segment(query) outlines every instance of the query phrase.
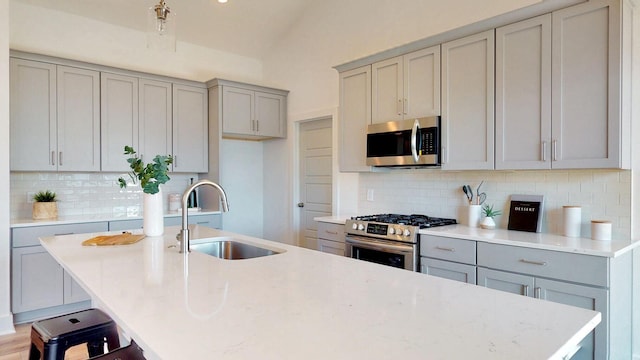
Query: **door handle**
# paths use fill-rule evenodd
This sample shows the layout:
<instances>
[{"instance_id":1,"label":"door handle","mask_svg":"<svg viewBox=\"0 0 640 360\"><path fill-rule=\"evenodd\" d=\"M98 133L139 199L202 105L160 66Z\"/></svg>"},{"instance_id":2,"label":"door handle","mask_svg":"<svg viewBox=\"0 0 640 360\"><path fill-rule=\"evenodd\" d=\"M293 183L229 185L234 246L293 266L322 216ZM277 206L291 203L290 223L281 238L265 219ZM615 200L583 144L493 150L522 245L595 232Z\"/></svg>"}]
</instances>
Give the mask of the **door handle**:
<instances>
[{"instance_id":1,"label":"door handle","mask_svg":"<svg viewBox=\"0 0 640 360\"><path fill-rule=\"evenodd\" d=\"M296 205L300 208L303 208L304 207L304 203L302 202L300 202Z\"/></svg>"}]
</instances>

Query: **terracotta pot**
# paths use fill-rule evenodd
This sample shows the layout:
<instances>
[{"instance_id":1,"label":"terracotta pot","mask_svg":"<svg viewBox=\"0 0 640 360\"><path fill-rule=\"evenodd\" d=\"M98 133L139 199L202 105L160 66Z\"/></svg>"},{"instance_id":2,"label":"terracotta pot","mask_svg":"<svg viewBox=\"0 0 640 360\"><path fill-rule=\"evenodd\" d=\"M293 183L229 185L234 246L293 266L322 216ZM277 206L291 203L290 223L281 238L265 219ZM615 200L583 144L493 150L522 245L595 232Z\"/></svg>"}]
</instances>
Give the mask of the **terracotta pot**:
<instances>
[{"instance_id":1,"label":"terracotta pot","mask_svg":"<svg viewBox=\"0 0 640 360\"><path fill-rule=\"evenodd\" d=\"M57 219L58 215L57 204L56 202L34 202L32 209L32 216L34 220L50 220Z\"/></svg>"}]
</instances>

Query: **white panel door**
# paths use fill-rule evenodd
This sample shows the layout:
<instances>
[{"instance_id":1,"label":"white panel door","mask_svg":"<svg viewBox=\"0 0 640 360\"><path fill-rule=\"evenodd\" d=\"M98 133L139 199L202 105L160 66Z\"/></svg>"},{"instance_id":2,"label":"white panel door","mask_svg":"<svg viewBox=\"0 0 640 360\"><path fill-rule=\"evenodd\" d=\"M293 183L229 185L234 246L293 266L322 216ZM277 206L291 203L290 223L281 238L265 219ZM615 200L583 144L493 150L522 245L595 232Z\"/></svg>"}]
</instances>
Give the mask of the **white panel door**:
<instances>
[{"instance_id":1,"label":"white panel door","mask_svg":"<svg viewBox=\"0 0 640 360\"><path fill-rule=\"evenodd\" d=\"M139 81L139 146L138 153L145 162L149 162L157 155L172 155L172 87L171 83L164 82L140 78Z\"/></svg>"},{"instance_id":2,"label":"white panel door","mask_svg":"<svg viewBox=\"0 0 640 360\"><path fill-rule=\"evenodd\" d=\"M62 66L57 66L57 129L58 143L57 162L59 171L100 171L100 79L99 72L95 71Z\"/></svg>"},{"instance_id":3,"label":"white panel door","mask_svg":"<svg viewBox=\"0 0 640 360\"><path fill-rule=\"evenodd\" d=\"M63 295L64 303L67 304L77 303L78 302L91 300L91 296L64 270L63 281Z\"/></svg>"},{"instance_id":4,"label":"white panel door","mask_svg":"<svg viewBox=\"0 0 640 360\"><path fill-rule=\"evenodd\" d=\"M173 171L178 172L197 172L204 173L208 172L208 122L207 89L173 84L173 154L174 158Z\"/></svg>"},{"instance_id":5,"label":"white panel door","mask_svg":"<svg viewBox=\"0 0 640 360\"><path fill-rule=\"evenodd\" d=\"M317 222L312 219L321 216L330 216L332 212L332 129L331 118L307 122L300 125L299 147L300 161L300 171L299 208L301 212L299 217L300 221L299 227L300 231L298 242L301 246L317 249Z\"/></svg>"},{"instance_id":6,"label":"white panel door","mask_svg":"<svg viewBox=\"0 0 640 360\"><path fill-rule=\"evenodd\" d=\"M494 169L494 29L442 44L442 169L472 170Z\"/></svg>"},{"instance_id":7,"label":"white panel door","mask_svg":"<svg viewBox=\"0 0 640 360\"><path fill-rule=\"evenodd\" d=\"M366 139L367 127L371 122L371 67L370 65L340 73L340 116L339 120L340 128L338 154L339 152L339 161L340 171L345 172L366 172L371 171L371 167L366 164Z\"/></svg>"},{"instance_id":8,"label":"white panel door","mask_svg":"<svg viewBox=\"0 0 640 360\"><path fill-rule=\"evenodd\" d=\"M126 172L131 170L124 154L124 147L128 145L138 150L138 78L128 76L112 74L102 72L101 78L101 171Z\"/></svg>"},{"instance_id":9,"label":"white panel door","mask_svg":"<svg viewBox=\"0 0 640 360\"><path fill-rule=\"evenodd\" d=\"M477 272L477 285L515 294L531 297L534 297L534 277L532 276L518 274L478 267Z\"/></svg>"},{"instance_id":10,"label":"white panel door","mask_svg":"<svg viewBox=\"0 0 640 360\"><path fill-rule=\"evenodd\" d=\"M372 109L371 111L372 123L382 123L390 121L395 121L403 119L403 56L394 58L375 63L371 66L372 80L372 97L371 101Z\"/></svg>"},{"instance_id":11,"label":"white panel door","mask_svg":"<svg viewBox=\"0 0 640 360\"><path fill-rule=\"evenodd\" d=\"M618 1L598 0L560 10L553 13L553 57L552 66L553 98L552 102L553 124L553 168L615 168L620 166L620 94L621 90L620 61L620 10Z\"/></svg>"},{"instance_id":12,"label":"white panel door","mask_svg":"<svg viewBox=\"0 0 640 360\"><path fill-rule=\"evenodd\" d=\"M403 68L404 72L403 89L404 98L403 101L403 113L405 119L429 116L438 116L441 114L440 107L440 96L441 90L440 75L440 45L414 52L403 56Z\"/></svg>"},{"instance_id":13,"label":"white panel door","mask_svg":"<svg viewBox=\"0 0 640 360\"><path fill-rule=\"evenodd\" d=\"M551 165L551 55L551 14L538 17L496 29L496 137L495 142L496 160L495 169L549 169Z\"/></svg>"},{"instance_id":14,"label":"white panel door","mask_svg":"<svg viewBox=\"0 0 640 360\"><path fill-rule=\"evenodd\" d=\"M51 64L12 58L10 58L10 169L16 171L55 171L57 167L56 157L57 145L56 104L56 66Z\"/></svg>"}]
</instances>

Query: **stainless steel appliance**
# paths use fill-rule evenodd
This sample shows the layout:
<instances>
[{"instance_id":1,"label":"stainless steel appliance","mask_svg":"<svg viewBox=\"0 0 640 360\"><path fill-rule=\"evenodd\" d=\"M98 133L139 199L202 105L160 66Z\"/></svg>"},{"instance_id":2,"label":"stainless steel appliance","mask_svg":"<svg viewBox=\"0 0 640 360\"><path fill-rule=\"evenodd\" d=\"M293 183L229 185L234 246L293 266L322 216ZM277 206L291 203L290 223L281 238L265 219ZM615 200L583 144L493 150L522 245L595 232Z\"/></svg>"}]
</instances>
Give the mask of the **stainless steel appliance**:
<instances>
[{"instance_id":1,"label":"stainless steel appliance","mask_svg":"<svg viewBox=\"0 0 640 360\"><path fill-rule=\"evenodd\" d=\"M440 142L440 117L435 116L409 120L397 121L369 125L367 131L367 165L389 167L398 166L402 167L433 166L440 165L440 156L439 152Z\"/></svg>"},{"instance_id":2,"label":"stainless steel appliance","mask_svg":"<svg viewBox=\"0 0 640 360\"><path fill-rule=\"evenodd\" d=\"M422 228L456 224L456 219L437 218L420 215L379 214L353 217L345 222L346 242L345 256L414 271L419 271L419 242L418 231Z\"/></svg>"}]
</instances>

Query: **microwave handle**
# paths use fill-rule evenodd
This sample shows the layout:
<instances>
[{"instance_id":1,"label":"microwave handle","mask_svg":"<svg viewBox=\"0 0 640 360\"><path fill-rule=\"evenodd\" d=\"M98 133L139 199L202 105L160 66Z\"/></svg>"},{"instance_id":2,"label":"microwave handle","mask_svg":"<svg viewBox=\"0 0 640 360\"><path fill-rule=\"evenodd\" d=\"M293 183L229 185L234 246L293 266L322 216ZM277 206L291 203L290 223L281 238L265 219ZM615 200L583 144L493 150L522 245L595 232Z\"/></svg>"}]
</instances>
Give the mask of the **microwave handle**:
<instances>
[{"instance_id":1,"label":"microwave handle","mask_svg":"<svg viewBox=\"0 0 640 360\"><path fill-rule=\"evenodd\" d=\"M419 123L417 119L416 119L414 123L412 128L411 139L411 149L412 155L414 162L418 163L419 157L417 150L417 138L419 127Z\"/></svg>"}]
</instances>

